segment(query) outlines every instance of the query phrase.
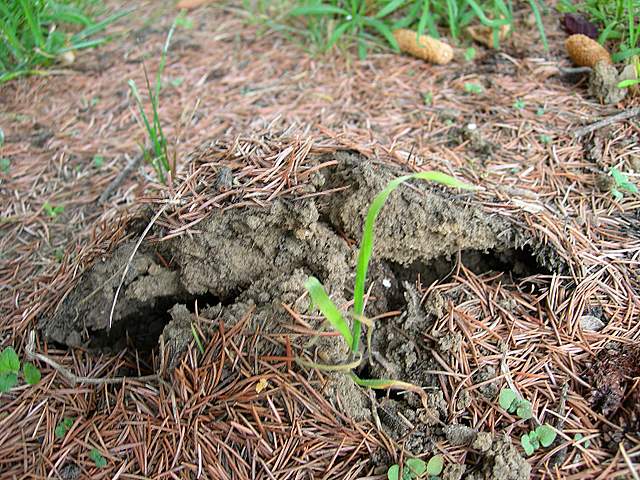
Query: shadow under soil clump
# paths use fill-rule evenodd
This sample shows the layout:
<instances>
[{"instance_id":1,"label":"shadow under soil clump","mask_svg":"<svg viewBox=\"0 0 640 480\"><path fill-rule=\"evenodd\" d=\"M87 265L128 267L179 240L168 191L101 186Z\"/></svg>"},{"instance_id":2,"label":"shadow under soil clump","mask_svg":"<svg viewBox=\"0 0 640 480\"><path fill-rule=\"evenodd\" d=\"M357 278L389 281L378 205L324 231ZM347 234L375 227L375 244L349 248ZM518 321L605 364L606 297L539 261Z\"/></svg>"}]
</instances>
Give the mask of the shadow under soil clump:
<instances>
[{"instance_id":1,"label":"shadow under soil clump","mask_svg":"<svg viewBox=\"0 0 640 480\"><path fill-rule=\"evenodd\" d=\"M346 153L333 154L338 165L315 172L312 182L314 189L326 190L349 186L329 195L281 199L264 208L243 207L214 212L198 226L201 233L152 244L144 244L134 256L116 304L110 330L109 318L114 296L134 244L123 244L108 257L98 259L50 317L41 320L41 327L48 339L68 346L117 351L128 346L143 352L154 349L162 333L172 369L193 339L191 325L195 322L194 305L197 300L200 319L232 325L251 314L245 330L277 335L290 334L298 326L283 304L301 314L312 329L326 329L304 295L304 283L310 274L319 278L336 304L343 307L351 300L357 251L366 213L373 198L398 172ZM370 317L395 310L401 313L375 327L371 352L360 374L372 378L395 378L428 388L431 411L427 412L415 394L371 398L345 375L332 374L324 393L344 407L351 418L377 420L388 435L414 454L430 452L437 438L446 437L450 443L471 447L478 462L466 472L463 465L449 465L444 478L528 478L530 467L508 440L459 426L444 426L446 403L434 376L428 372L439 369L432 355L433 346L419 340L442 311L444 299L431 295L423 306L415 285L418 277L424 286L449 276L459 255L464 266L477 273L500 270L509 278L561 269L561 261L548 246L536 244L527 234L500 217L486 214L471 202L469 195L416 182L394 191L377 220L374 254L367 285L373 285L365 313ZM349 352L341 338L297 335L290 335L290 341L300 355L304 349L321 363L345 363ZM446 351L462 339L444 331L436 340L436 349ZM266 342L256 348L266 354L279 346ZM382 465L388 459L373 459Z\"/></svg>"}]
</instances>

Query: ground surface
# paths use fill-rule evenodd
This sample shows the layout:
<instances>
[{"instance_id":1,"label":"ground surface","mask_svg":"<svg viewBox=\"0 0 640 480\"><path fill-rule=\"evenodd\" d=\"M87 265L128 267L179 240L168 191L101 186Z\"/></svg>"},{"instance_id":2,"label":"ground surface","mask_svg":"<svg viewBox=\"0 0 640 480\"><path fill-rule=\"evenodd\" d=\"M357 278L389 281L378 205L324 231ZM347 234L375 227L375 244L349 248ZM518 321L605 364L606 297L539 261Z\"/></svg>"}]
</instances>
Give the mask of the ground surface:
<instances>
[{"instance_id":1,"label":"ground surface","mask_svg":"<svg viewBox=\"0 0 640 480\"><path fill-rule=\"evenodd\" d=\"M626 478L640 455L637 382L640 237L637 196L616 201L602 184L611 165L630 173L640 171L637 123L617 124L576 140L574 129L635 102L603 107L591 101L584 86L557 75L557 64L568 65L561 48L563 36L549 17L550 54L530 46L533 29L523 13L521 30L500 53L483 50L473 62L437 67L390 53L371 54L365 61L347 56L315 57L278 35L250 25L234 5L204 7L192 13L193 29L177 31L169 58L160 112L182 168L175 190L152 185L152 171L138 167L104 203L97 200L138 151L143 136L125 80L143 81L142 60L153 73L172 15L171 5L153 2L118 27L123 35L102 49L80 55L73 67L50 77L20 80L1 87L1 121L7 140L0 153L11 160L10 171L1 173L1 341L24 353L28 332L40 324L51 341L38 334L36 348L81 377L106 378L167 372L162 382L127 380L115 385L73 384L42 363L43 381L35 388L22 387L0 397L0 469L5 477L120 478L156 477L162 472L181 478L355 478L374 474L399 455L445 453L449 478L456 478L453 463L467 463L470 478L522 478L526 463L501 437L507 433L516 443L528 426L497 407L498 388L511 384L532 401L536 418L563 431L554 445L528 459L535 477ZM334 336L312 341L320 324L301 299L301 284L310 272L322 278L344 304L349 300L353 259L366 204L393 171L440 169L484 188L470 196L415 187L398 196L381 222L370 314L383 316L372 343L377 357L367 375L400 377L429 388L432 423L412 395L371 399L338 376L324 376L294 367L293 354L317 355L323 360L341 361ZM144 324L103 333L119 276L113 278L152 215L177 197L159 217L128 278L114 319L121 324ZM53 432L62 418L74 418L73 428L61 439ZM98 470L87 453L98 448L109 462ZM165 335L166 351L154 350L159 333L170 319ZM44 203L66 207L55 219L46 214ZM468 94L463 86L470 81L484 86L483 94ZM589 449L575 445L576 432L592 439ZM202 354L191 334L192 324L205 342ZM97 258L99 267L78 283L81 273ZM282 251L275 270L263 262ZM103 348L102 353L64 346ZM276 317L280 329L264 328Z\"/></svg>"}]
</instances>

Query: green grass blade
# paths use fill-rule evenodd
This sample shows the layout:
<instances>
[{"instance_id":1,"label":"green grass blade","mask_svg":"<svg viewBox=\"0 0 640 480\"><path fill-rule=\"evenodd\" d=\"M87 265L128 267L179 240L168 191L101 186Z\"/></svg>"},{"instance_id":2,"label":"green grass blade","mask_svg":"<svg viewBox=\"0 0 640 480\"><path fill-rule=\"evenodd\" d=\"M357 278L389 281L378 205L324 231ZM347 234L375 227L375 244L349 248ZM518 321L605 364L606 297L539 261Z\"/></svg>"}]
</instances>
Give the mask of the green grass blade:
<instances>
[{"instance_id":1,"label":"green grass blade","mask_svg":"<svg viewBox=\"0 0 640 480\"><path fill-rule=\"evenodd\" d=\"M369 264L373 251L375 231L375 221L390 194L403 183L412 179L420 179L434 182L451 187L465 189L473 189L473 187L467 184L441 172L428 171L403 176L390 181L384 190L377 194L370 206L366 216L356 269L356 275L354 291L354 301L353 312L356 319L363 315L365 282ZM359 339L361 331L361 322L355 320L353 327L353 338L352 351L357 353L359 345Z\"/></svg>"},{"instance_id":2,"label":"green grass blade","mask_svg":"<svg viewBox=\"0 0 640 480\"><path fill-rule=\"evenodd\" d=\"M289 14L291 16L316 16L335 15L339 15L348 16L349 12L342 8L330 5L322 4L320 5L299 7L292 10Z\"/></svg>"},{"instance_id":3,"label":"green grass blade","mask_svg":"<svg viewBox=\"0 0 640 480\"><path fill-rule=\"evenodd\" d=\"M350 22L346 22L341 24L335 28L327 44L326 49L327 51L331 49L337 42L350 26Z\"/></svg>"},{"instance_id":4,"label":"green grass blade","mask_svg":"<svg viewBox=\"0 0 640 480\"><path fill-rule=\"evenodd\" d=\"M606 41L612 38L612 34L613 34L617 25L617 22L613 21L609 23L608 23L603 31L602 31L598 37L598 42L603 45Z\"/></svg>"},{"instance_id":5,"label":"green grass blade","mask_svg":"<svg viewBox=\"0 0 640 480\"><path fill-rule=\"evenodd\" d=\"M108 17L103 20L92 25L75 34L71 38L71 43L77 42L95 34L103 30L111 24L135 11L135 8L129 9L118 12Z\"/></svg>"},{"instance_id":6,"label":"green grass blade","mask_svg":"<svg viewBox=\"0 0 640 480\"><path fill-rule=\"evenodd\" d=\"M640 55L640 48L635 48L631 49L628 49L617 53L613 55L612 54L612 59L615 63L620 62L629 58L635 55Z\"/></svg>"},{"instance_id":7,"label":"green grass blade","mask_svg":"<svg viewBox=\"0 0 640 480\"><path fill-rule=\"evenodd\" d=\"M37 44L40 48L44 48L45 42L40 25L37 19L37 12L34 10L35 4L25 0L20 0L20 4L22 7L25 18L30 29L33 37Z\"/></svg>"},{"instance_id":8,"label":"green grass blade","mask_svg":"<svg viewBox=\"0 0 640 480\"><path fill-rule=\"evenodd\" d=\"M425 28L428 28L430 35L434 38L439 38L439 34L432 15L430 11L430 0L424 0L422 13L418 24L417 33L419 35L423 35L425 31Z\"/></svg>"},{"instance_id":9,"label":"green grass blade","mask_svg":"<svg viewBox=\"0 0 640 480\"><path fill-rule=\"evenodd\" d=\"M310 295L314 305L318 307L320 311L336 331L338 331L349 345L353 345L353 338L348 324L345 320L340 311L330 298L317 278L311 276L305 283L305 287Z\"/></svg>"},{"instance_id":10,"label":"green grass blade","mask_svg":"<svg viewBox=\"0 0 640 480\"><path fill-rule=\"evenodd\" d=\"M399 46L397 42L390 29L381 21L373 18L365 17L364 22L365 24L370 26L376 30L385 37L394 51L399 52Z\"/></svg>"},{"instance_id":11,"label":"green grass blade","mask_svg":"<svg viewBox=\"0 0 640 480\"><path fill-rule=\"evenodd\" d=\"M621 81L617 84L617 88L623 89L635 85L640 84L640 80L636 79L627 79L622 81Z\"/></svg>"},{"instance_id":12,"label":"green grass blade","mask_svg":"<svg viewBox=\"0 0 640 480\"><path fill-rule=\"evenodd\" d=\"M456 0L446 0L448 21L449 29L453 38L457 40L458 34L457 9Z\"/></svg>"},{"instance_id":13,"label":"green grass blade","mask_svg":"<svg viewBox=\"0 0 640 480\"><path fill-rule=\"evenodd\" d=\"M545 51L548 52L549 50L548 43L541 15L540 10L536 1L537 0L528 0L534 15L535 19L543 44Z\"/></svg>"},{"instance_id":14,"label":"green grass blade","mask_svg":"<svg viewBox=\"0 0 640 480\"><path fill-rule=\"evenodd\" d=\"M480 5L474 0L465 0L467 3L473 10L482 24L491 28L494 29L498 28L503 25L507 25L510 23L508 19L489 19L485 14Z\"/></svg>"},{"instance_id":15,"label":"green grass blade","mask_svg":"<svg viewBox=\"0 0 640 480\"><path fill-rule=\"evenodd\" d=\"M379 19L383 18L397 10L405 4L405 0L392 0L386 5L376 13L375 18Z\"/></svg>"}]
</instances>

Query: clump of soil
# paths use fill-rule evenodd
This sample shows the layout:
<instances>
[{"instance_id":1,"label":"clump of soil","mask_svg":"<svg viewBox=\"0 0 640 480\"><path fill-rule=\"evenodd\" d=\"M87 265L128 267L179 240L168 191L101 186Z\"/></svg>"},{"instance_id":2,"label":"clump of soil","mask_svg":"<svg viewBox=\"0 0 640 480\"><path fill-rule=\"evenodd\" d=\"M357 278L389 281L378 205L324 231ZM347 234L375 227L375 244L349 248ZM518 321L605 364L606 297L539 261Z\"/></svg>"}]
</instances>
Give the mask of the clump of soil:
<instances>
[{"instance_id":1,"label":"clump of soil","mask_svg":"<svg viewBox=\"0 0 640 480\"><path fill-rule=\"evenodd\" d=\"M640 433L640 391L634 381L640 374L640 346L624 344L613 344L599 353L593 365L589 370L591 378L591 384L596 386L592 393L591 403L594 409L624 428L626 432L636 434Z\"/></svg>"},{"instance_id":2,"label":"clump of soil","mask_svg":"<svg viewBox=\"0 0 640 480\"><path fill-rule=\"evenodd\" d=\"M110 257L101 258L80 280L52 315L40 321L47 338L69 346L120 349L129 342L140 351L152 349L161 334L170 351L169 366L176 366L192 338L193 306L197 300L200 317L230 325L246 320L245 330L287 334L295 322L283 307L284 303L303 315L312 313L302 285L310 274L319 278L338 306L351 299L358 242L371 199L399 172L346 153L337 153L338 166L318 171L313 184L328 189L349 186L337 193L309 198L283 198L264 208L250 207L216 211L199 224L200 234L142 246L136 254L127 275L109 328L109 313L122 272L132 252L132 243L119 246ZM561 264L548 246L539 245L504 219L487 214L454 191L418 183L393 192L377 221L374 259L368 281L373 287L366 314L371 316L397 309L404 313L375 327L370 360L359 374L373 378L395 378L430 388L428 410L413 393L399 398L381 398L372 406L369 398L345 376L331 376L325 393L355 419L370 418L373 410L391 437L403 440L406 449L417 454L432 451L435 437L447 436L439 425L448 405L428 370L438 369L430 353L432 347L423 337L444 309L444 299L433 296L423 306L415 285L418 274L424 286L449 274L459 253L467 268L480 272L498 269L517 276ZM465 430L467 443L478 452L482 463L466 478L528 478L528 465L504 439L485 438L481 433ZM343 363L347 358L347 348L338 336L319 339L291 335L292 346L314 352L324 363ZM451 332L434 332L440 352L458 349L461 337ZM461 395L458 404L463 409L470 399ZM319 320L308 322L313 329L323 328ZM465 469L451 469L453 479ZM274 348L272 344L256 346L257 350Z\"/></svg>"}]
</instances>

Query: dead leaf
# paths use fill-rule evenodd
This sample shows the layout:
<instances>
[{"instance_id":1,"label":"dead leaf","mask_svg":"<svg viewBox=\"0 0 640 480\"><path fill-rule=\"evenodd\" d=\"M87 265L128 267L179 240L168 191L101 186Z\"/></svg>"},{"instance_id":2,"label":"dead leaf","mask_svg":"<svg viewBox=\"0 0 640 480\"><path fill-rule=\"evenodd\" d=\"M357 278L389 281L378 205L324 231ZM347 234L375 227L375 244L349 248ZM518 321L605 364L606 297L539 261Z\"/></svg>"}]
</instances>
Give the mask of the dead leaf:
<instances>
[{"instance_id":1,"label":"dead leaf","mask_svg":"<svg viewBox=\"0 0 640 480\"><path fill-rule=\"evenodd\" d=\"M266 379L265 378L261 378L256 385L256 393L261 393L268 385L268 383Z\"/></svg>"},{"instance_id":2,"label":"dead leaf","mask_svg":"<svg viewBox=\"0 0 640 480\"><path fill-rule=\"evenodd\" d=\"M484 26L479 25L475 26L471 26L466 29L468 33L475 41L484 45L488 48L494 48L493 37L493 31L491 28ZM510 32L510 25L501 25L499 30L498 37L500 42L507 38Z\"/></svg>"}]
</instances>

